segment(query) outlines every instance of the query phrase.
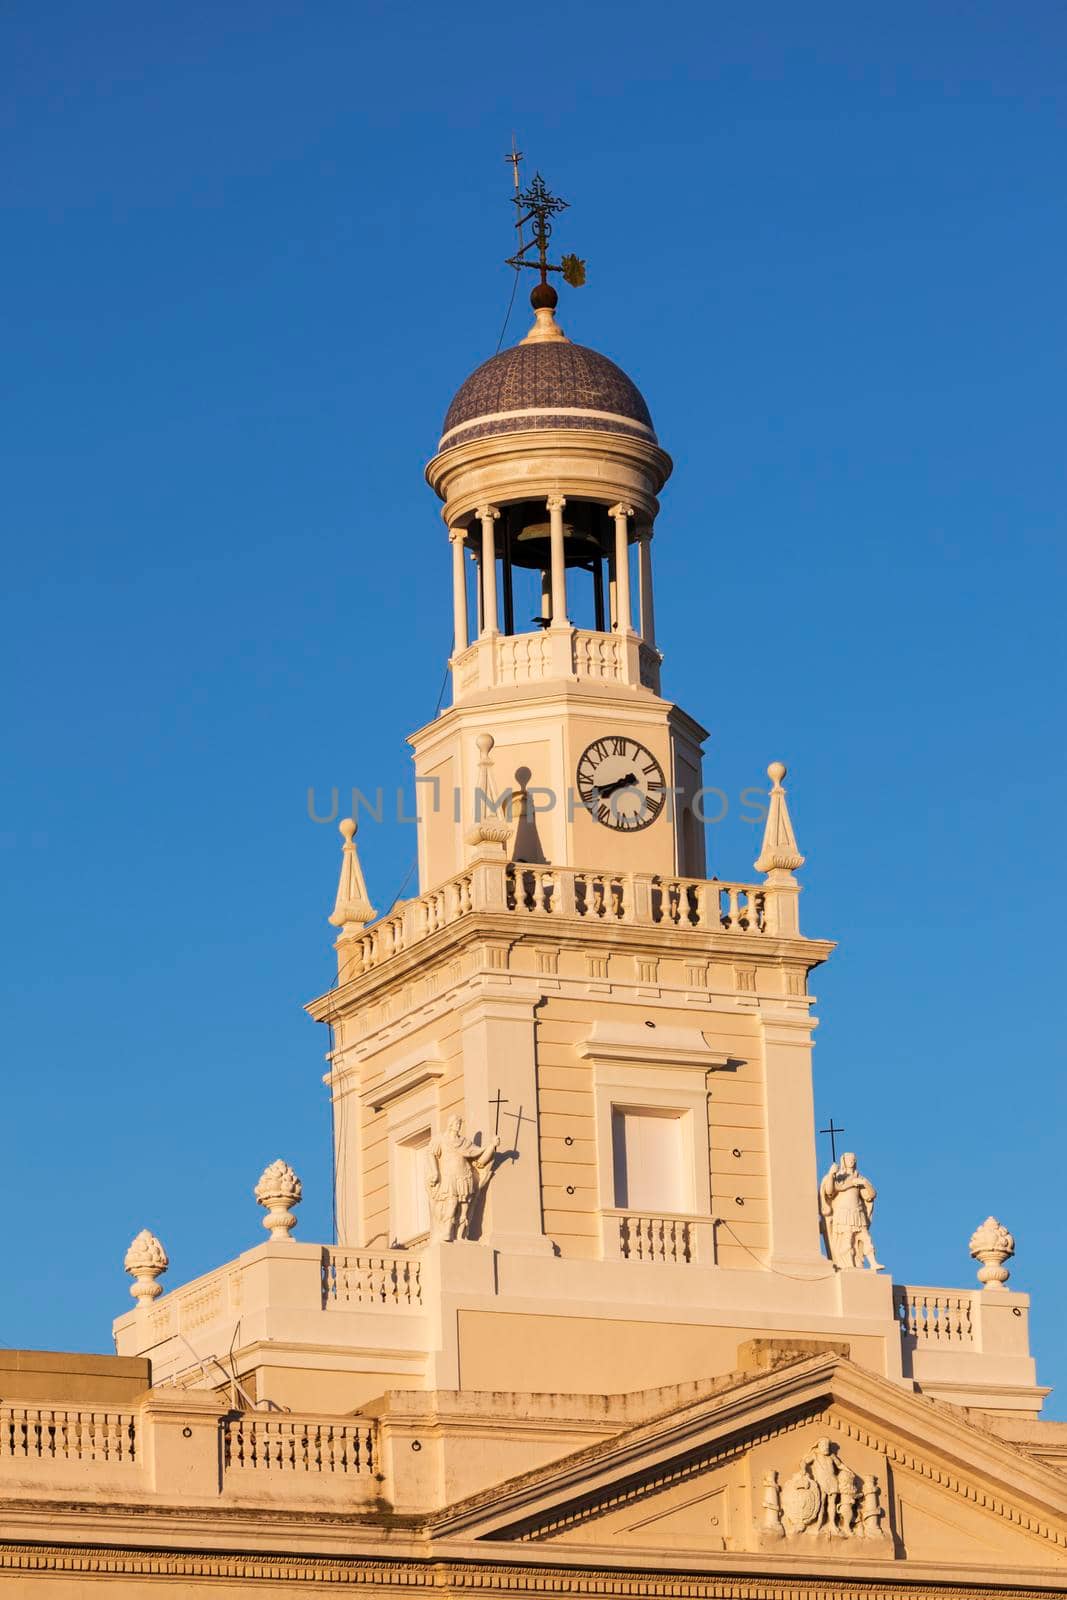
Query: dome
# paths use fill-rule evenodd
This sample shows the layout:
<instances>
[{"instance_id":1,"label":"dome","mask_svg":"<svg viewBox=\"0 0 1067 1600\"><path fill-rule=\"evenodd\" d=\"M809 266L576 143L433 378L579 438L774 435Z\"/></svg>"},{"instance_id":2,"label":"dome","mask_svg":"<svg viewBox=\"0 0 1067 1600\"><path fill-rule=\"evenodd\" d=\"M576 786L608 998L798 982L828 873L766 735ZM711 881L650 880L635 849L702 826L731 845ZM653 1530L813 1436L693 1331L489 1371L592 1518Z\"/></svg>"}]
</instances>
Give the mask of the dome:
<instances>
[{"instance_id":1,"label":"dome","mask_svg":"<svg viewBox=\"0 0 1067 1600\"><path fill-rule=\"evenodd\" d=\"M542 342L525 341L492 357L471 374L456 394L445 417L439 451L481 437L544 429L578 429L625 433L657 443L648 406L633 381L607 357L557 335Z\"/></svg>"}]
</instances>

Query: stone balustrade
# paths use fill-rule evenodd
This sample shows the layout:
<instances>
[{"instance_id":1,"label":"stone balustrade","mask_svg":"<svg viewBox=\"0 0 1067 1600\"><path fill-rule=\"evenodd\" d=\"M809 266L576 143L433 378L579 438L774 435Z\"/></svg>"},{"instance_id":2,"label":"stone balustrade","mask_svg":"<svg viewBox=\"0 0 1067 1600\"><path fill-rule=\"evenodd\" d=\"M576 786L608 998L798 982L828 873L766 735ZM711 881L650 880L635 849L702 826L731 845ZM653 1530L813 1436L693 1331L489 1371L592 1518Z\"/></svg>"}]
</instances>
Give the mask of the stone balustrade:
<instances>
[{"instance_id":1,"label":"stone balustrade","mask_svg":"<svg viewBox=\"0 0 1067 1600\"><path fill-rule=\"evenodd\" d=\"M903 1336L913 1340L920 1346L963 1348L974 1344L972 1309L973 1296L967 1291L926 1288L902 1285L893 1285L894 1310Z\"/></svg>"},{"instance_id":2,"label":"stone balustrade","mask_svg":"<svg viewBox=\"0 0 1067 1600\"><path fill-rule=\"evenodd\" d=\"M282 1416L245 1412L221 1420L223 1473L328 1476L343 1477L373 1476L376 1470L376 1436L373 1424L286 1414Z\"/></svg>"},{"instance_id":3,"label":"stone balustrade","mask_svg":"<svg viewBox=\"0 0 1067 1600\"><path fill-rule=\"evenodd\" d=\"M573 628L512 634L491 634L477 640L452 658L454 694L457 703L480 690L553 680L640 684L659 693L661 655L653 648L635 635Z\"/></svg>"},{"instance_id":4,"label":"stone balustrade","mask_svg":"<svg viewBox=\"0 0 1067 1600\"><path fill-rule=\"evenodd\" d=\"M367 1252L324 1246L322 1268L322 1301L324 1309L334 1308L368 1310L422 1310L421 1260L408 1252Z\"/></svg>"},{"instance_id":5,"label":"stone balustrade","mask_svg":"<svg viewBox=\"0 0 1067 1600\"><path fill-rule=\"evenodd\" d=\"M131 1467L137 1459L137 1432L135 1415L129 1412L5 1405L0 1407L0 1463L27 1464L57 1462L92 1462Z\"/></svg>"},{"instance_id":6,"label":"stone balustrade","mask_svg":"<svg viewBox=\"0 0 1067 1600\"><path fill-rule=\"evenodd\" d=\"M693 1226L689 1220L681 1217L657 1217L627 1213L618 1217L619 1249L623 1260L688 1264L694 1260Z\"/></svg>"},{"instance_id":7,"label":"stone balustrade","mask_svg":"<svg viewBox=\"0 0 1067 1600\"><path fill-rule=\"evenodd\" d=\"M335 1499L339 1507L356 1508L373 1504L380 1491L377 1423L360 1418L256 1411L233 1412L214 1394L180 1395L152 1389L137 1412L10 1405L0 1407L0 1489L5 1495L67 1498L86 1481L127 1496L178 1500L300 1503Z\"/></svg>"},{"instance_id":8,"label":"stone balustrade","mask_svg":"<svg viewBox=\"0 0 1067 1600\"><path fill-rule=\"evenodd\" d=\"M519 921L542 919L580 923L675 929L697 933L757 937L774 931L769 911L774 890L756 884L682 878L649 873L615 873L599 869L482 862L424 894L407 901L364 931L344 939L344 974L347 979L358 977L475 912L509 914Z\"/></svg>"}]
</instances>

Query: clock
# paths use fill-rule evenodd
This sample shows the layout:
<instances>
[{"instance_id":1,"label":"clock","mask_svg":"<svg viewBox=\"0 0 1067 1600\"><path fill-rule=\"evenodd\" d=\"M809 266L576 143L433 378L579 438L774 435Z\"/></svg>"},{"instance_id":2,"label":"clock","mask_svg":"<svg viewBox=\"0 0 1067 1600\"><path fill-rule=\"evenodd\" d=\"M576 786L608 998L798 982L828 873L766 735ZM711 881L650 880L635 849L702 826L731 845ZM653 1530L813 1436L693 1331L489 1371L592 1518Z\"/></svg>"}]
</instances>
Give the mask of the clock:
<instances>
[{"instance_id":1,"label":"clock","mask_svg":"<svg viewBox=\"0 0 1067 1600\"><path fill-rule=\"evenodd\" d=\"M620 831L638 831L656 820L665 805L666 783L663 770L656 758L646 747L629 737L610 735L596 740L585 749L577 764L576 781L581 800L598 822Z\"/></svg>"}]
</instances>

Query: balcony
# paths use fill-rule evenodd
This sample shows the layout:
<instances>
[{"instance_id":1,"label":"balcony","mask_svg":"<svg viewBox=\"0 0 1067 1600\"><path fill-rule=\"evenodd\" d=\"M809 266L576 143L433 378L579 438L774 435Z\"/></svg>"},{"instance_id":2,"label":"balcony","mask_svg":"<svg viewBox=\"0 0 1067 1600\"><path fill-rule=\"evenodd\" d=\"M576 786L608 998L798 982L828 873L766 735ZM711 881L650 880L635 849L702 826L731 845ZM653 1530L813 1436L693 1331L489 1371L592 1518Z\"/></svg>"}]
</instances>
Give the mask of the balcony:
<instances>
[{"instance_id":1,"label":"balcony","mask_svg":"<svg viewBox=\"0 0 1067 1600\"><path fill-rule=\"evenodd\" d=\"M700 934L727 934L756 939L768 934L794 931L778 925L776 892L764 885L671 877L648 873L616 873L595 869L529 866L504 862L478 864L422 895L409 900L362 932L343 939L343 982L357 978L477 912L504 914L517 924L548 925L568 921L576 924L668 928ZM788 900L791 915L795 915L795 900Z\"/></svg>"},{"instance_id":2,"label":"balcony","mask_svg":"<svg viewBox=\"0 0 1067 1600\"><path fill-rule=\"evenodd\" d=\"M452 658L454 699L457 704L479 691L553 680L611 683L644 687L659 694L661 655L636 635L571 628L548 629L530 633L486 635Z\"/></svg>"}]
</instances>

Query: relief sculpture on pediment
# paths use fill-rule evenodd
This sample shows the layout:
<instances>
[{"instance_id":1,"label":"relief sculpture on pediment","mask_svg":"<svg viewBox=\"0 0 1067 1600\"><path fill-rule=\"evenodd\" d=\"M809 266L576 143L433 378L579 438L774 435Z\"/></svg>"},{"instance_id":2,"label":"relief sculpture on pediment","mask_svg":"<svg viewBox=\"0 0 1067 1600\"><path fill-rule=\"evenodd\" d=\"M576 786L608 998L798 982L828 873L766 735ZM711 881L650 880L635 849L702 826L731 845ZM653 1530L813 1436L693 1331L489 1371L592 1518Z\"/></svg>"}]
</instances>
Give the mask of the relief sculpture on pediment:
<instances>
[{"instance_id":1,"label":"relief sculpture on pediment","mask_svg":"<svg viewBox=\"0 0 1067 1600\"><path fill-rule=\"evenodd\" d=\"M798 1470L779 1483L779 1473L769 1470L763 1477L761 1533L772 1538L884 1539L879 1481L875 1475L859 1476L841 1458L837 1443L822 1436L804 1456Z\"/></svg>"}]
</instances>

